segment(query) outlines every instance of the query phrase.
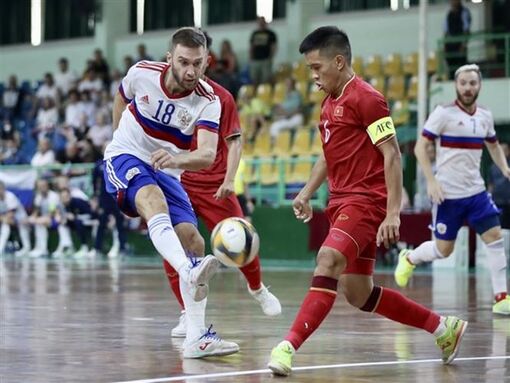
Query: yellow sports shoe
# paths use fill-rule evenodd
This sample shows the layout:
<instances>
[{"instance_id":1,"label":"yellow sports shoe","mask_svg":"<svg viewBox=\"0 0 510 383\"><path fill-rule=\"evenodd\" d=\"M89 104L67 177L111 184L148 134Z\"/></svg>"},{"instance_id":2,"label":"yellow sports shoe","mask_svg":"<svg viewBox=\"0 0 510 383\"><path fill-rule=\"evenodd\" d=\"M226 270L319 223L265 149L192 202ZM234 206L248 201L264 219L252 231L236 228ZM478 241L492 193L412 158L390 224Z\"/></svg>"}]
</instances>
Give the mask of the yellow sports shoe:
<instances>
[{"instance_id":1,"label":"yellow sports shoe","mask_svg":"<svg viewBox=\"0 0 510 383\"><path fill-rule=\"evenodd\" d=\"M508 295L507 294L506 298L494 304L492 309L493 313L497 314L506 315L510 315L510 296Z\"/></svg>"},{"instance_id":2,"label":"yellow sports shoe","mask_svg":"<svg viewBox=\"0 0 510 383\"><path fill-rule=\"evenodd\" d=\"M272 371L274 375L286 376L290 375L292 368L292 359L294 355L295 351L293 347L290 342L286 341L282 341L272 350L271 355L270 361L268 364L268 368Z\"/></svg>"},{"instance_id":3,"label":"yellow sports shoe","mask_svg":"<svg viewBox=\"0 0 510 383\"><path fill-rule=\"evenodd\" d=\"M397 267L394 272L394 277L396 282L399 287L405 287L408 283L416 266L411 264L408 260L407 256L411 251L407 249L400 250Z\"/></svg>"},{"instance_id":4,"label":"yellow sports shoe","mask_svg":"<svg viewBox=\"0 0 510 383\"><path fill-rule=\"evenodd\" d=\"M442 356L443 364L449 364L453 361L456 356L458 352L463 335L467 327L468 322L453 316L448 316L445 323L446 327L445 333L436 339L436 343L438 347L442 350Z\"/></svg>"}]
</instances>

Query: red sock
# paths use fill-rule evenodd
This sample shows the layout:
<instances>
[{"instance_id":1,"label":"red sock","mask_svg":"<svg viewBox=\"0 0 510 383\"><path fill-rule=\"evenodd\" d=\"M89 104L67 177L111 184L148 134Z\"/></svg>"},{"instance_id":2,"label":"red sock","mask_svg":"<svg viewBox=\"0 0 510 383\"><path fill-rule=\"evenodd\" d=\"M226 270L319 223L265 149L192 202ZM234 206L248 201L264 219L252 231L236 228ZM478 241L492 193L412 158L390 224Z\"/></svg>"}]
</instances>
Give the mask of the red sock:
<instances>
[{"instance_id":1,"label":"red sock","mask_svg":"<svg viewBox=\"0 0 510 383\"><path fill-rule=\"evenodd\" d=\"M440 316L429 309L409 299L397 291L387 288L383 288L378 286L374 286L371 295L361 310L371 312L375 312L389 319L414 327L423 329L432 334L438 327L440 320Z\"/></svg>"},{"instance_id":2,"label":"red sock","mask_svg":"<svg viewBox=\"0 0 510 383\"><path fill-rule=\"evenodd\" d=\"M260 289L261 285L261 276L260 259L258 255L250 263L240 268L240 272L241 271L245 277L251 290L256 290Z\"/></svg>"},{"instance_id":3,"label":"red sock","mask_svg":"<svg viewBox=\"0 0 510 383\"><path fill-rule=\"evenodd\" d=\"M165 260L163 260L163 263L170 286L173 292L181 307L181 310L184 310L184 305L180 290L179 280L179 276L176 270Z\"/></svg>"},{"instance_id":4,"label":"red sock","mask_svg":"<svg viewBox=\"0 0 510 383\"><path fill-rule=\"evenodd\" d=\"M331 309L335 301L337 293L337 287L338 281L337 279L321 276L315 276L312 280L312 285L303 302L291 328L285 339L291 343L296 351L304 342L319 326L325 318Z\"/></svg>"},{"instance_id":5,"label":"red sock","mask_svg":"<svg viewBox=\"0 0 510 383\"><path fill-rule=\"evenodd\" d=\"M503 293L499 293L495 295L495 301L498 302L505 299L507 297L507 293L505 292L501 292Z\"/></svg>"}]
</instances>

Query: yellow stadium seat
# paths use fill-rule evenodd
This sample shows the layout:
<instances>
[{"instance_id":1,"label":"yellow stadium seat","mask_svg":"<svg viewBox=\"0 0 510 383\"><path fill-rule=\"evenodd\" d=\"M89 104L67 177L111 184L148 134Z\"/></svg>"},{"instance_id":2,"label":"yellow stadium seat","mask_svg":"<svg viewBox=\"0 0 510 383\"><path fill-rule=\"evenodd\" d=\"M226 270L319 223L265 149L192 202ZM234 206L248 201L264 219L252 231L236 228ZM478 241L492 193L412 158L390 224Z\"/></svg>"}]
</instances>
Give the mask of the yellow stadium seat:
<instances>
[{"instance_id":1,"label":"yellow stadium seat","mask_svg":"<svg viewBox=\"0 0 510 383\"><path fill-rule=\"evenodd\" d=\"M326 93L323 91L318 89L316 85L314 83L310 84L309 93L309 97L308 99L309 103L316 104L321 104L325 97L326 97Z\"/></svg>"},{"instance_id":2,"label":"yellow stadium seat","mask_svg":"<svg viewBox=\"0 0 510 383\"><path fill-rule=\"evenodd\" d=\"M305 155L310 154L311 129L303 128L297 130L294 137L294 141L290 153L292 155Z\"/></svg>"},{"instance_id":3,"label":"yellow stadium seat","mask_svg":"<svg viewBox=\"0 0 510 383\"><path fill-rule=\"evenodd\" d=\"M373 56L369 56L364 68L364 76L367 77L372 78L377 77L382 75L382 60L380 56L381 55L371 55Z\"/></svg>"},{"instance_id":4,"label":"yellow stadium seat","mask_svg":"<svg viewBox=\"0 0 510 383\"><path fill-rule=\"evenodd\" d=\"M238 106L242 106L243 100L248 100L255 96L255 89L253 85L249 84L245 84L240 87L238 94Z\"/></svg>"},{"instance_id":5,"label":"yellow stadium seat","mask_svg":"<svg viewBox=\"0 0 510 383\"><path fill-rule=\"evenodd\" d=\"M393 53L388 55L384 64L383 69L383 74L386 76L390 76L401 75L402 73L402 59L401 55L396 53Z\"/></svg>"},{"instance_id":6,"label":"yellow stadium seat","mask_svg":"<svg viewBox=\"0 0 510 383\"><path fill-rule=\"evenodd\" d=\"M306 81L300 81L296 82L296 91L297 89L300 93L302 97L302 100L308 100L308 94L309 86L308 81L304 80Z\"/></svg>"},{"instance_id":7,"label":"yellow stadium seat","mask_svg":"<svg viewBox=\"0 0 510 383\"><path fill-rule=\"evenodd\" d=\"M434 74L437 72L438 68L438 59L435 51L431 51L433 52L430 52L427 60L427 71L429 75Z\"/></svg>"},{"instance_id":8,"label":"yellow stadium seat","mask_svg":"<svg viewBox=\"0 0 510 383\"><path fill-rule=\"evenodd\" d=\"M295 163L290 176L286 178L286 183L306 183L310 177L312 168L314 163L314 161L310 159L309 161L303 160L305 161L299 161Z\"/></svg>"},{"instance_id":9,"label":"yellow stadium seat","mask_svg":"<svg viewBox=\"0 0 510 383\"><path fill-rule=\"evenodd\" d=\"M292 66L292 77L297 81L308 81L309 79L309 71L305 62L303 61L297 61L299 62L294 62Z\"/></svg>"},{"instance_id":10,"label":"yellow stadium seat","mask_svg":"<svg viewBox=\"0 0 510 383\"><path fill-rule=\"evenodd\" d=\"M363 59L363 58L359 56L355 56L352 60L352 67L354 71L357 76L362 77L364 76Z\"/></svg>"},{"instance_id":11,"label":"yellow stadium seat","mask_svg":"<svg viewBox=\"0 0 510 383\"><path fill-rule=\"evenodd\" d=\"M315 155L321 154L323 152L322 145L321 135L320 131L316 128L310 150L310 154Z\"/></svg>"},{"instance_id":12,"label":"yellow stadium seat","mask_svg":"<svg viewBox=\"0 0 510 383\"><path fill-rule=\"evenodd\" d=\"M274 78L276 82L284 81L286 79L292 75L292 65L288 63L280 63L277 67L274 73Z\"/></svg>"},{"instance_id":13,"label":"yellow stadium seat","mask_svg":"<svg viewBox=\"0 0 510 383\"><path fill-rule=\"evenodd\" d=\"M258 157L262 157L271 155L272 151L271 138L269 132L265 131L266 132L261 132L256 136L253 151L253 155Z\"/></svg>"},{"instance_id":14,"label":"yellow stadium seat","mask_svg":"<svg viewBox=\"0 0 510 383\"><path fill-rule=\"evenodd\" d=\"M242 153L243 157L249 157L249 158L253 157L254 147L253 143L249 142L245 139L243 141L243 146Z\"/></svg>"},{"instance_id":15,"label":"yellow stadium seat","mask_svg":"<svg viewBox=\"0 0 510 383\"><path fill-rule=\"evenodd\" d=\"M388 84L387 93L386 95L388 100L391 101L403 100L405 97L405 81L403 75L398 75L389 77Z\"/></svg>"},{"instance_id":16,"label":"yellow stadium seat","mask_svg":"<svg viewBox=\"0 0 510 383\"><path fill-rule=\"evenodd\" d=\"M272 102L273 92L271 84L266 83L268 84L262 84L258 85L256 92L256 97L268 105L272 105Z\"/></svg>"},{"instance_id":17,"label":"yellow stadium seat","mask_svg":"<svg viewBox=\"0 0 510 383\"><path fill-rule=\"evenodd\" d=\"M248 184L255 183L257 180L257 175L255 170L255 166L250 162L247 162L246 164L246 168L245 179ZM245 158L243 154L243 158L247 159L249 158Z\"/></svg>"},{"instance_id":18,"label":"yellow stadium seat","mask_svg":"<svg viewBox=\"0 0 510 383\"><path fill-rule=\"evenodd\" d=\"M313 107L312 111L310 116L309 125L312 125L312 127L317 127L320 121L321 107L321 105L319 104L315 104Z\"/></svg>"},{"instance_id":19,"label":"yellow stadium seat","mask_svg":"<svg viewBox=\"0 0 510 383\"><path fill-rule=\"evenodd\" d=\"M412 76L416 76L418 73L418 53L415 52L408 55L404 58L403 69L403 73L406 75Z\"/></svg>"},{"instance_id":20,"label":"yellow stadium seat","mask_svg":"<svg viewBox=\"0 0 510 383\"><path fill-rule=\"evenodd\" d=\"M396 101L393 105L391 112L391 115L393 120L396 127L404 125L409 124L410 120L410 113L409 106L407 101Z\"/></svg>"},{"instance_id":21,"label":"yellow stadium seat","mask_svg":"<svg viewBox=\"0 0 510 383\"><path fill-rule=\"evenodd\" d=\"M280 157L286 157L290 155L291 143L291 131L287 130L280 132L276 138L275 142L273 146L273 155Z\"/></svg>"},{"instance_id":22,"label":"yellow stadium seat","mask_svg":"<svg viewBox=\"0 0 510 383\"><path fill-rule=\"evenodd\" d=\"M417 100L418 94L418 78L417 76L413 76L410 80L407 93L407 99L411 101L413 101Z\"/></svg>"},{"instance_id":23,"label":"yellow stadium seat","mask_svg":"<svg viewBox=\"0 0 510 383\"><path fill-rule=\"evenodd\" d=\"M287 86L285 82L281 81L282 82L277 82L274 87L273 93L272 104L274 105L281 104L285 99L287 91Z\"/></svg>"},{"instance_id":24,"label":"yellow stadium seat","mask_svg":"<svg viewBox=\"0 0 510 383\"><path fill-rule=\"evenodd\" d=\"M260 164L260 168L258 176L259 176L259 180L262 185L268 185L277 183L278 179L278 175L277 168L272 161L270 162L263 162Z\"/></svg>"},{"instance_id":25,"label":"yellow stadium seat","mask_svg":"<svg viewBox=\"0 0 510 383\"><path fill-rule=\"evenodd\" d=\"M378 77L372 77L369 82L370 82L371 85L382 94L385 95L385 81L384 77L380 76L376 76Z\"/></svg>"}]
</instances>

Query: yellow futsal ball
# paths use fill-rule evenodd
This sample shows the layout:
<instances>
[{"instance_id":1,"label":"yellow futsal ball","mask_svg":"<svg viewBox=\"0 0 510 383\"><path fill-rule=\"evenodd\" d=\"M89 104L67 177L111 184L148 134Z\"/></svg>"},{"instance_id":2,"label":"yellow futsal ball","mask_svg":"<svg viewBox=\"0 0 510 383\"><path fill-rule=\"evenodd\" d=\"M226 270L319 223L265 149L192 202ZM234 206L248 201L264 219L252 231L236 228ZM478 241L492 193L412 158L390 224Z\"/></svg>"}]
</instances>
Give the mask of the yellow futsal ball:
<instances>
[{"instance_id":1,"label":"yellow futsal ball","mask_svg":"<svg viewBox=\"0 0 510 383\"><path fill-rule=\"evenodd\" d=\"M211 235L211 247L214 255L225 265L229 267L241 267L251 262L259 252L259 237L255 229L252 224L241 218L231 217L219 222L214 229Z\"/></svg>"}]
</instances>

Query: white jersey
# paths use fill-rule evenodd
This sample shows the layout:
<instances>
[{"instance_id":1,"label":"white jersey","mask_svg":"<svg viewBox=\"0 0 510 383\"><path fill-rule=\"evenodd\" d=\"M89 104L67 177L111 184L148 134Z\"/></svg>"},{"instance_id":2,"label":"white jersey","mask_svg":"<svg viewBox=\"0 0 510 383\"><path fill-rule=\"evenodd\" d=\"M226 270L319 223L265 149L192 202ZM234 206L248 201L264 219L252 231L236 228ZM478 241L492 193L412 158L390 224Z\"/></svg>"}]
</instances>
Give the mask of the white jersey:
<instances>
[{"instance_id":1,"label":"white jersey","mask_svg":"<svg viewBox=\"0 0 510 383\"><path fill-rule=\"evenodd\" d=\"M174 155L189 151L195 129L206 129L218 133L221 108L220 103L211 86L200 79L196 89L180 94L170 94L164 84L165 75L171 66L167 63L147 61L142 61L131 67L122 81L119 90L125 101L129 104L122 114L119 124L113 135L113 140L106 148L104 158L108 159L121 154L130 154L149 164L152 153L159 149L163 149ZM183 171L179 169L165 169L165 172L178 178Z\"/></svg>"},{"instance_id":2,"label":"white jersey","mask_svg":"<svg viewBox=\"0 0 510 383\"><path fill-rule=\"evenodd\" d=\"M25 209L20 201L15 194L7 190L5 192L4 200L0 199L0 215L5 214L10 211L14 211L14 214L17 220L25 218L27 214Z\"/></svg>"},{"instance_id":3,"label":"white jersey","mask_svg":"<svg viewBox=\"0 0 510 383\"><path fill-rule=\"evenodd\" d=\"M431 114L425 124L422 135L432 140L438 139L436 161L437 170L436 177L447 199L456 199L469 197L485 191L485 184L480 172L480 165L484 141L493 142L497 141L492 114L488 109L478 106L473 114L469 114L456 102L451 104L437 107Z\"/></svg>"},{"instance_id":4,"label":"white jersey","mask_svg":"<svg viewBox=\"0 0 510 383\"><path fill-rule=\"evenodd\" d=\"M37 193L34 200L34 206L39 209L40 215L50 215L56 212L57 208L59 208L60 204L60 200L59 195L55 192L50 189L45 197L41 193Z\"/></svg>"}]
</instances>

